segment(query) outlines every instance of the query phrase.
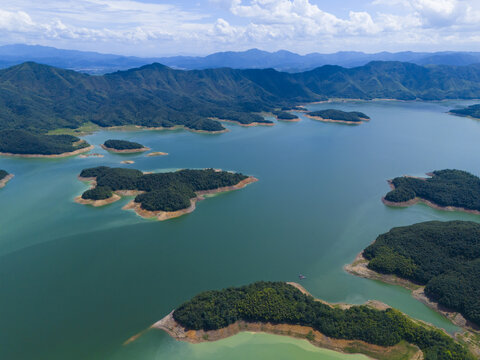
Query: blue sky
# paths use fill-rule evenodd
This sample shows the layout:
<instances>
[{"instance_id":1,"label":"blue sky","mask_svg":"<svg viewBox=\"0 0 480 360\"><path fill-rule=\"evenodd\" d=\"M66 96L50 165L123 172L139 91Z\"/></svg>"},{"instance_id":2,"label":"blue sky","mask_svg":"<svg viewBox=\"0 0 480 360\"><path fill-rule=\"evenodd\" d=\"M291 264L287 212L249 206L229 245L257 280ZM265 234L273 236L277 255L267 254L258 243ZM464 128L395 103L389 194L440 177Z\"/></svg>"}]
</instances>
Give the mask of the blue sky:
<instances>
[{"instance_id":1,"label":"blue sky","mask_svg":"<svg viewBox=\"0 0 480 360\"><path fill-rule=\"evenodd\" d=\"M0 0L0 44L21 43L46 45L64 48L143 56L154 56L184 54L206 54L218 51L243 50L255 47L270 51L284 49L304 54L312 52L361 51L369 52L388 51L430 51L453 50L480 51L480 0L256 0L41 0Z\"/></svg>"}]
</instances>

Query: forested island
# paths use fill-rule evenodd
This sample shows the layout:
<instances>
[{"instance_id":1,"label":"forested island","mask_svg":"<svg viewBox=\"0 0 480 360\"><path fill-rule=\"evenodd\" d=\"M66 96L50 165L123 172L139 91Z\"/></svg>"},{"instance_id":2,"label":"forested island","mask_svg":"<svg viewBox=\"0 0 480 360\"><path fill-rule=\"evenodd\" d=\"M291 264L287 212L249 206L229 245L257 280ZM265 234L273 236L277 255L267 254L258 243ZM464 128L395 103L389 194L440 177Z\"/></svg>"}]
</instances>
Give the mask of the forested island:
<instances>
[{"instance_id":1,"label":"forested island","mask_svg":"<svg viewBox=\"0 0 480 360\"><path fill-rule=\"evenodd\" d=\"M75 155L89 151L94 148L80 138L70 135L52 135L36 134L23 130L0 130L0 155L31 157L63 157Z\"/></svg>"},{"instance_id":2,"label":"forested island","mask_svg":"<svg viewBox=\"0 0 480 360\"><path fill-rule=\"evenodd\" d=\"M234 335L242 331L257 331L305 338L317 346L350 353L363 353L378 359L390 358L417 359L421 358L420 349L425 360L450 359L474 360L474 357L465 346L457 342L441 330L410 318L402 313L383 304L372 302L365 305L353 306L344 304L334 305L315 299L298 285L292 283L274 282L258 282L250 285L216 291L206 291L196 296L151 327L164 330L177 339L192 342L212 341Z\"/></svg>"},{"instance_id":3,"label":"forested island","mask_svg":"<svg viewBox=\"0 0 480 360\"><path fill-rule=\"evenodd\" d=\"M347 124L359 124L366 121L370 121L370 117L363 113L354 111L352 112L345 112L340 110L332 109L323 110L310 112L307 112L305 116L312 119L327 122L333 122Z\"/></svg>"},{"instance_id":4,"label":"forested island","mask_svg":"<svg viewBox=\"0 0 480 360\"><path fill-rule=\"evenodd\" d=\"M119 200L121 196L135 196L135 199L125 206L124 209L132 209L142 217L164 220L176 217L192 212L195 208L196 201L203 199L205 195L239 189L257 180L253 177L249 177L243 174L211 169L197 170L182 170L165 173L143 173L139 170L122 168L112 168L103 166L83 170L80 174L79 179L93 182L91 188L75 199L78 203L100 206Z\"/></svg>"},{"instance_id":5,"label":"forested island","mask_svg":"<svg viewBox=\"0 0 480 360\"><path fill-rule=\"evenodd\" d=\"M12 179L14 175L12 174L10 174L6 171L2 169L0 169L0 188L4 188L8 181Z\"/></svg>"},{"instance_id":6,"label":"forested island","mask_svg":"<svg viewBox=\"0 0 480 360\"><path fill-rule=\"evenodd\" d=\"M297 115L290 113L286 111L273 111L272 113L274 114L277 119L277 120L290 121L298 121L299 119L299 117Z\"/></svg>"},{"instance_id":7,"label":"forested island","mask_svg":"<svg viewBox=\"0 0 480 360\"><path fill-rule=\"evenodd\" d=\"M120 153L134 153L148 151L151 149L138 143L125 140L118 140L110 139L105 141L102 147L106 150L113 152Z\"/></svg>"},{"instance_id":8,"label":"forested island","mask_svg":"<svg viewBox=\"0 0 480 360\"><path fill-rule=\"evenodd\" d=\"M477 105L472 105L465 108L459 109L453 109L448 112L452 114L459 116L471 117L476 119L480 119L480 104L475 104Z\"/></svg>"},{"instance_id":9,"label":"forested island","mask_svg":"<svg viewBox=\"0 0 480 360\"><path fill-rule=\"evenodd\" d=\"M383 199L384 203L391 206L399 206L403 207L412 205L420 201L436 209L462 211L480 214L480 178L465 171L448 169L428 173L432 177L426 178L422 178L406 176L394 178L393 180L389 180L392 190Z\"/></svg>"}]
</instances>

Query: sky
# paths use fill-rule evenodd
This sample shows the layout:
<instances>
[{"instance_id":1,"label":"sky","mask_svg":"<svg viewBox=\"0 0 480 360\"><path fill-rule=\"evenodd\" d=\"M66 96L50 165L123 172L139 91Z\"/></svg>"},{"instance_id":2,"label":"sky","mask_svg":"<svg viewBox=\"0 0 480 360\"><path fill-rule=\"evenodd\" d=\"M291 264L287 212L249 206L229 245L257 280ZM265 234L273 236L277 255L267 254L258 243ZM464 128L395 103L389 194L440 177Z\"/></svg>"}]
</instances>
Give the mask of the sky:
<instances>
[{"instance_id":1,"label":"sky","mask_svg":"<svg viewBox=\"0 0 480 360\"><path fill-rule=\"evenodd\" d=\"M202 55L220 51L238 51L254 48L270 51L283 49L303 54L314 52L329 53L340 51L361 51L368 52L393 51L444 51L449 50L480 51L480 0L191 0L0 0L0 45L19 43L44 45L60 48L139 56Z\"/></svg>"}]
</instances>

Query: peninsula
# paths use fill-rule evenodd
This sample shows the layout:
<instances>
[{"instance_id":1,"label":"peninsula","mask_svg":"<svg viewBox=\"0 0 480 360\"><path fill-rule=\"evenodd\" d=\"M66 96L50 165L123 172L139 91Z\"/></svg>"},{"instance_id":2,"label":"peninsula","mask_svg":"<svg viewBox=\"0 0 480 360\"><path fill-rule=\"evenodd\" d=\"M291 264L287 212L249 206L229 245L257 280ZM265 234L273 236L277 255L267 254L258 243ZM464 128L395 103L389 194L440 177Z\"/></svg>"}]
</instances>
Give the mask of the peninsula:
<instances>
[{"instance_id":1,"label":"peninsula","mask_svg":"<svg viewBox=\"0 0 480 360\"><path fill-rule=\"evenodd\" d=\"M106 141L101 145L103 149L111 152L120 153L136 153L148 151L151 149L138 143L125 140L115 140L111 139Z\"/></svg>"},{"instance_id":2,"label":"peninsula","mask_svg":"<svg viewBox=\"0 0 480 360\"><path fill-rule=\"evenodd\" d=\"M470 117L476 119L480 119L480 104L475 104L477 105L472 105L465 108L457 109L453 109L449 111L449 113L455 115L459 116Z\"/></svg>"},{"instance_id":3,"label":"peninsula","mask_svg":"<svg viewBox=\"0 0 480 360\"><path fill-rule=\"evenodd\" d=\"M277 120L288 121L294 121L292 122L298 121L300 120L298 116L294 114L292 114L286 111L273 111L272 113L274 114L277 119Z\"/></svg>"},{"instance_id":4,"label":"peninsula","mask_svg":"<svg viewBox=\"0 0 480 360\"><path fill-rule=\"evenodd\" d=\"M51 158L72 156L87 152L95 148L77 137L70 135L50 135L36 134L22 130L2 130L0 133L0 155L7 156L30 157L36 157Z\"/></svg>"},{"instance_id":5,"label":"peninsula","mask_svg":"<svg viewBox=\"0 0 480 360\"><path fill-rule=\"evenodd\" d=\"M442 331L424 323L412 319L396 310L378 302L370 302L365 305L329 304L323 301L315 299L297 284L278 282L258 282L250 285L216 291L206 291L196 296L153 325L152 328L162 329L176 339L195 343L222 339L244 331L266 332L303 338L318 346L347 353L362 353L377 359L393 358L430 360L443 358L448 353L451 359L475 359L465 346L459 343Z\"/></svg>"},{"instance_id":6,"label":"peninsula","mask_svg":"<svg viewBox=\"0 0 480 360\"><path fill-rule=\"evenodd\" d=\"M159 220L165 220L180 216L194 211L196 202L203 199L207 195L239 189L244 187L248 184L258 180L253 177L249 177L242 174L212 169L196 170L180 170L175 172L161 173L143 173L136 169L114 168L102 166L83 170L78 178L82 180L91 182L91 188L75 199L78 203L102 206L117 201L123 196L135 196L135 199L125 206L124 209L133 209L139 215L145 218L155 218Z\"/></svg>"},{"instance_id":7,"label":"peninsula","mask_svg":"<svg viewBox=\"0 0 480 360\"><path fill-rule=\"evenodd\" d=\"M388 232L381 235L357 257L353 263L344 267L347 271L355 275L403 286L413 291L414 297L448 317L457 325L476 333L476 353L480 355L479 327L480 323L480 256L480 224L463 221L451 221L447 222L429 221L408 226L393 228Z\"/></svg>"},{"instance_id":8,"label":"peninsula","mask_svg":"<svg viewBox=\"0 0 480 360\"><path fill-rule=\"evenodd\" d=\"M6 187L5 186L14 176L13 174L9 174L8 172L4 170L0 170L0 188Z\"/></svg>"},{"instance_id":9,"label":"peninsula","mask_svg":"<svg viewBox=\"0 0 480 360\"><path fill-rule=\"evenodd\" d=\"M359 112L346 112L339 110L332 109L323 110L310 112L306 112L305 116L312 119L327 122L333 122L352 125L357 125L370 120L370 117L363 113Z\"/></svg>"},{"instance_id":10,"label":"peninsula","mask_svg":"<svg viewBox=\"0 0 480 360\"><path fill-rule=\"evenodd\" d=\"M427 173L431 177L425 178L421 178L408 176L398 177L388 181L392 189L382 200L386 205L404 207L422 202L434 208L443 210L454 211L459 211L480 214L480 178L465 171L448 169Z\"/></svg>"}]
</instances>

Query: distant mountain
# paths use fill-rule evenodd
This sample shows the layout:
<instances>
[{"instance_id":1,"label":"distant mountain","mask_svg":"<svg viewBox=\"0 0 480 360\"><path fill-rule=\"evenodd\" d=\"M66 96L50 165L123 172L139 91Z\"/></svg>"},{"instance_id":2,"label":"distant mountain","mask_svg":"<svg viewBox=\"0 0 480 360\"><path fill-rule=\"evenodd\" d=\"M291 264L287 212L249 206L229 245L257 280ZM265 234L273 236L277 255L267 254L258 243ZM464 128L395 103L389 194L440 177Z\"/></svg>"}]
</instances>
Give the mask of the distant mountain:
<instances>
[{"instance_id":1,"label":"distant mountain","mask_svg":"<svg viewBox=\"0 0 480 360\"><path fill-rule=\"evenodd\" d=\"M172 69L157 63L101 76L94 76L30 62L0 70L0 129L24 129L37 132L43 132L58 128L75 128L89 121L103 127L135 124L150 127L171 127L180 125L193 130L219 131L225 129L216 119L232 120L244 124L255 122L269 122L257 113L329 98L346 98L365 99L380 98L437 100L455 98L471 99L480 97L480 65L471 65L463 67L439 65L420 66L411 63L393 62L372 62L360 67L348 68L328 65L305 72L292 74L271 69L252 69L244 70L227 68L185 71Z\"/></svg>"},{"instance_id":2,"label":"distant mountain","mask_svg":"<svg viewBox=\"0 0 480 360\"><path fill-rule=\"evenodd\" d=\"M180 56L143 58L69 50L63 50L49 47L18 44L0 46L0 68L4 68L30 61L91 74L101 74L138 67L156 62L178 69L202 69L226 67L240 69L252 69L273 68L280 71L293 72L300 72L313 69L325 65L337 65L345 67L353 67L362 66L372 61L394 61L409 62L421 65L451 65L462 66L480 63L480 52L444 52L430 53L402 52L394 53L384 52L373 54L368 54L360 52L339 52L332 54L325 54L315 53L304 55L299 55L288 51L282 50L273 53L254 49L241 52L220 52L202 57Z\"/></svg>"}]
</instances>

